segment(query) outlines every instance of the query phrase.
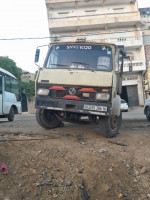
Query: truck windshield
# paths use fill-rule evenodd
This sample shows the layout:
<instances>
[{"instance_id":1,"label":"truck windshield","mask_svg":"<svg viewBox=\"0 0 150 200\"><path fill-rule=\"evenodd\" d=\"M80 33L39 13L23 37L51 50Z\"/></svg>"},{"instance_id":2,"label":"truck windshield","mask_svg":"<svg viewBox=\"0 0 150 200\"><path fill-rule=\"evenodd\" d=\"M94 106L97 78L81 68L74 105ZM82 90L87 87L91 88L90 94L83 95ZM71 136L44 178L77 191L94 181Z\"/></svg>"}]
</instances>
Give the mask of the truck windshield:
<instances>
[{"instance_id":1,"label":"truck windshield","mask_svg":"<svg viewBox=\"0 0 150 200\"><path fill-rule=\"evenodd\" d=\"M66 44L64 45L54 45L51 47L49 55L47 59L46 68L54 68L61 69L59 68L68 69L83 69L88 70L107 71L111 71L112 69L112 50L110 46L100 45L70 44Z\"/></svg>"}]
</instances>

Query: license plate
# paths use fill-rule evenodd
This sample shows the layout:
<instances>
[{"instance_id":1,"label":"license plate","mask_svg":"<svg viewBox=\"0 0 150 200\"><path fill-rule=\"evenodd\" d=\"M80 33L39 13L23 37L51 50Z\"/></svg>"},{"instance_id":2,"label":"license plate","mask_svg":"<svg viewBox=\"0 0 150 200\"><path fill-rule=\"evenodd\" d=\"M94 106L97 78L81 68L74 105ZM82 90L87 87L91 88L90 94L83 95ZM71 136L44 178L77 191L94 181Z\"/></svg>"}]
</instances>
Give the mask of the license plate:
<instances>
[{"instance_id":1,"label":"license plate","mask_svg":"<svg viewBox=\"0 0 150 200\"><path fill-rule=\"evenodd\" d=\"M97 111L102 111L107 112L107 107L103 106L87 105L85 103L83 109L86 110L91 110L94 111L92 110Z\"/></svg>"}]
</instances>

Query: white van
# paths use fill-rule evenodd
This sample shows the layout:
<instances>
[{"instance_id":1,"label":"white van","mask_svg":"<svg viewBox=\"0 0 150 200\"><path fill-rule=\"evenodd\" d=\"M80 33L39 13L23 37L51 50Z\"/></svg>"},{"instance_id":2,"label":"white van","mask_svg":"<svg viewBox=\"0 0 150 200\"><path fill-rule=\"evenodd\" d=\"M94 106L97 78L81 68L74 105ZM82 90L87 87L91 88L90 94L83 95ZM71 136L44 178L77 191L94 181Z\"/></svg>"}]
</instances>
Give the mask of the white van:
<instances>
[{"instance_id":1,"label":"white van","mask_svg":"<svg viewBox=\"0 0 150 200\"><path fill-rule=\"evenodd\" d=\"M20 114L22 111L21 100L21 96L19 84L15 76L9 72L1 68L0 69L0 118L8 118L9 121L13 121L14 119L14 115L16 114Z\"/></svg>"}]
</instances>

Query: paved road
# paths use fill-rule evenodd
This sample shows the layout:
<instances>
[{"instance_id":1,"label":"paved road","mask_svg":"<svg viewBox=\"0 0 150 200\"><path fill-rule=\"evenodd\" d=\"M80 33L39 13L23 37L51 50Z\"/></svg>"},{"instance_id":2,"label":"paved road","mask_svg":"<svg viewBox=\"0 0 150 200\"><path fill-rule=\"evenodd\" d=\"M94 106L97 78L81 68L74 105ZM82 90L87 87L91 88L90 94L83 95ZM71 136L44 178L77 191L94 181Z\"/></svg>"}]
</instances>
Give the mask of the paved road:
<instances>
[{"instance_id":1,"label":"paved road","mask_svg":"<svg viewBox=\"0 0 150 200\"><path fill-rule=\"evenodd\" d=\"M36 121L35 116L36 115L32 114L24 113L25 114L17 115L16 114L15 118L14 122L8 122L8 120L6 119L0 119L0 132L26 132L27 133L31 132L40 134L47 131L39 126ZM136 108L129 109L129 112L123 112L123 120L122 127L126 126L127 123L129 126L129 122L131 122L130 125L131 127L131 125L135 127L139 125L139 123L141 124L140 126L149 126L149 122L147 121L145 116L143 112L143 108L140 107ZM84 123L80 125L78 124L74 124L66 123L66 126L64 126L69 128L73 127L75 128L80 127L85 127ZM92 125L88 125L88 128L92 128L94 126ZM137 124L138 122L138 125L134 125Z\"/></svg>"},{"instance_id":2,"label":"paved road","mask_svg":"<svg viewBox=\"0 0 150 200\"><path fill-rule=\"evenodd\" d=\"M129 119L134 120L138 119L139 120L146 120L146 116L144 114L144 108L142 107L136 107L134 108L130 108L128 112L123 112L123 118L124 120Z\"/></svg>"}]
</instances>

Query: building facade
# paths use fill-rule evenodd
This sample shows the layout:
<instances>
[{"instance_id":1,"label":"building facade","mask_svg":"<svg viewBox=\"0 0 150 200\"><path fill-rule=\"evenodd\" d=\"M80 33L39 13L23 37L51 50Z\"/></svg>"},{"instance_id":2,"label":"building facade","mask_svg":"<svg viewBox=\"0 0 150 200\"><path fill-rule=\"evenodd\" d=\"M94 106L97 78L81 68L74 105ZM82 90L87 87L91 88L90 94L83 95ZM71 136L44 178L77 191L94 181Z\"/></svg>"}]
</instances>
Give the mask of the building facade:
<instances>
[{"instance_id":1,"label":"building facade","mask_svg":"<svg viewBox=\"0 0 150 200\"><path fill-rule=\"evenodd\" d=\"M47 11L48 15L49 29L50 35L56 40L61 40L65 41L81 39L86 39L87 41L104 42L114 43L117 45L124 45L127 52L130 56L132 61L133 67L133 72L129 72L129 61L125 61L123 77L123 81L122 96L129 104L129 106L136 106L144 104L145 96L145 92L143 88L143 77L146 71L145 58L145 54L144 50L142 32L140 27L141 19L137 4L135 0L123 0L119 2L116 0L94 0L90 1L80 0L46 0Z\"/></svg>"},{"instance_id":2,"label":"building facade","mask_svg":"<svg viewBox=\"0 0 150 200\"><path fill-rule=\"evenodd\" d=\"M27 71L23 71L21 74L21 80L22 82L26 82L35 81L35 74L31 73Z\"/></svg>"},{"instance_id":3,"label":"building facade","mask_svg":"<svg viewBox=\"0 0 150 200\"><path fill-rule=\"evenodd\" d=\"M142 29L143 35L143 41L145 49L146 66L147 70L146 74L145 75L145 81L144 85L146 92L146 99L149 95L150 83L150 8L143 8L139 9L141 16Z\"/></svg>"}]
</instances>

